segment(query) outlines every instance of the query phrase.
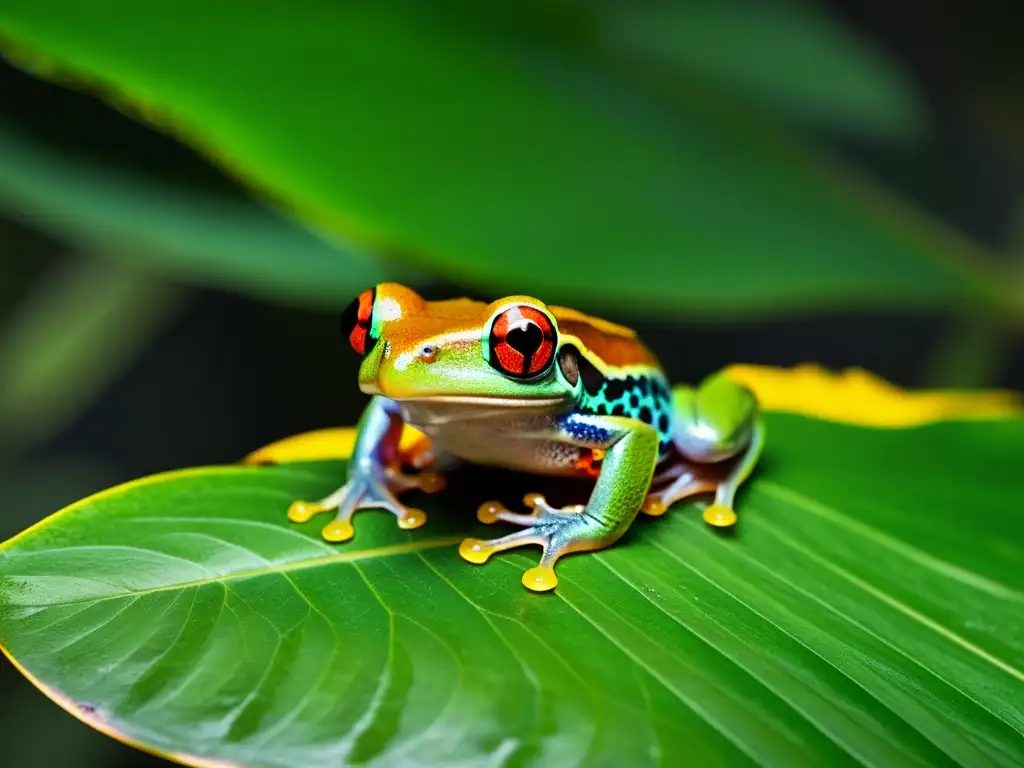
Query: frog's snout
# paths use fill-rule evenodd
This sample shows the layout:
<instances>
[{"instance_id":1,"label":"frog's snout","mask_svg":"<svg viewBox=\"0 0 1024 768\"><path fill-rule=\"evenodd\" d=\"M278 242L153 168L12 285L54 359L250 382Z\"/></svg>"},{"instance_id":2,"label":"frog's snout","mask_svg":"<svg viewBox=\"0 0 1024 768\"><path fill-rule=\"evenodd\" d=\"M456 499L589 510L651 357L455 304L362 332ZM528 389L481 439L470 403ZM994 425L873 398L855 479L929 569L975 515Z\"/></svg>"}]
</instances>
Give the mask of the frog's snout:
<instances>
[{"instance_id":1,"label":"frog's snout","mask_svg":"<svg viewBox=\"0 0 1024 768\"><path fill-rule=\"evenodd\" d=\"M358 384L361 391L370 395L383 395L380 385L380 372L382 355L388 343L377 344L371 354L364 359L359 369Z\"/></svg>"}]
</instances>

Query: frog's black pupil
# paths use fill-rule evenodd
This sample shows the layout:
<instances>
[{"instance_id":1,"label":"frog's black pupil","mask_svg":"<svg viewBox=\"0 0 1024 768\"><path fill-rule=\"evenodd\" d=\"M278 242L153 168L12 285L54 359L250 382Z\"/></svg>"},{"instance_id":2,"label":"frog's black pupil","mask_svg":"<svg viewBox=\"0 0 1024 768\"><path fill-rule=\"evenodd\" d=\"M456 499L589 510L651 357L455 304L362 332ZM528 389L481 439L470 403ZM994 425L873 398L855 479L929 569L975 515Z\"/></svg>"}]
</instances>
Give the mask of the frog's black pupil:
<instances>
[{"instance_id":1,"label":"frog's black pupil","mask_svg":"<svg viewBox=\"0 0 1024 768\"><path fill-rule=\"evenodd\" d=\"M341 329L343 336L347 341L351 333L358 323L359 299L357 298L346 308L341 317Z\"/></svg>"},{"instance_id":2,"label":"frog's black pupil","mask_svg":"<svg viewBox=\"0 0 1024 768\"><path fill-rule=\"evenodd\" d=\"M372 333L372 316L373 308L376 297L376 288L361 293L345 310L341 316L340 323L343 336L347 339L351 347L360 355L368 355L375 345L377 340Z\"/></svg>"},{"instance_id":3,"label":"frog's black pupil","mask_svg":"<svg viewBox=\"0 0 1024 768\"><path fill-rule=\"evenodd\" d=\"M540 327L534 322L528 322L523 326L517 326L508 331L506 338L507 344L524 356L528 362L540 347L543 341L543 333Z\"/></svg>"}]
</instances>

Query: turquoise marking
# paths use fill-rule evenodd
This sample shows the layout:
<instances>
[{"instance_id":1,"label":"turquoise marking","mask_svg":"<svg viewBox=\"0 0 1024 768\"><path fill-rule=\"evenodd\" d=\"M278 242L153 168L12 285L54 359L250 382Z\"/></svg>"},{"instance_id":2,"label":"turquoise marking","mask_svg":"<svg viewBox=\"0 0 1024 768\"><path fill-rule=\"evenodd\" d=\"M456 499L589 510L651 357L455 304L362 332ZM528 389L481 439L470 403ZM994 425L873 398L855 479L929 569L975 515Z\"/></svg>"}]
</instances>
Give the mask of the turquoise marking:
<instances>
[{"instance_id":1,"label":"turquoise marking","mask_svg":"<svg viewBox=\"0 0 1024 768\"><path fill-rule=\"evenodd\" d=\"M657 374L644 375L607 376L596 393L584 391L578 411L585 414L620 416L642 421L654 427L659 434L659 457L662 458L670 452L672 445L673 411L670 390L664 377Z\"/></svg>"}]
</instances>

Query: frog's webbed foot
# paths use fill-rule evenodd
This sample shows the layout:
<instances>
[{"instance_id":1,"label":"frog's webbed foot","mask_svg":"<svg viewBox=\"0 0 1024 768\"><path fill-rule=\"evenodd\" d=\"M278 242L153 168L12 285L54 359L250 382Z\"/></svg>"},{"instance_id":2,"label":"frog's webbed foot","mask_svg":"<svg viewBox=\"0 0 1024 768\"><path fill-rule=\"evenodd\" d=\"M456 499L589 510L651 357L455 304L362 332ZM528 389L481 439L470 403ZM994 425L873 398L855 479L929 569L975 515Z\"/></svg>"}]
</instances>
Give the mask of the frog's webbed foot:
<instances>
[{"instance_id":1,"label":"frog's webbed foot","mask_svg":"<svg viewBox=\"0 0 1024 768\"><path fill-rule=\"evenodd\" d=\"M411 489L420 489L427 493L434 493L442 490L445 484L443 476L434 472L423 472L413 475L406 475L395 469L386 468L376 472L359 472L334 493L317 502L295 501L288 510L288 518L295 523L306 523L314 516L323 512L336 510L335 518L322 529L322 537L329 542L342 542L352 538L355 532L350 518L360 509L375 508L387 510L396 516L400 528L410 530L422 526L426 521L426 514L421 510L406 506L397 500L396 494Z\"/></svg>"},{"instance_id":2,"label":"frog's webbed foot","mask_svg":"<svg viewBox=\"0 0 1024 768\"><path fill-rule=\"evenodd\" d=\"M663 489L647 494L640 511L650 516L661 516L676 502L692 496L717 490L721 484L712 479L693 472L684 470L672 483ZM730 527L736 523L737 517L732 505L731 495L726 503L714 503L705 509L703 518L706 523L715 527Z\"/></svg>"},{"instance_id":3,"label":"frog's webbed foot","mask_svg":"<svg viewBox=\"0 0 1024 768\"><path fill-rule=\"evenodd\" d=\"M615 538L608 529L587 513L584 505L567 506L561 509L553 507L539 494L531 493L524 496L524 504L534 511L528 514L513 513L496 501L485 502L478 510L477 518L486 525L500 521L522 526L523 530L492 540L468 538L461 543L459 553L468 562L478 564L486 562L492 554L527 545L540 545L544 550L538 566L527 570L522 577L522 584L532 591L549 591L559 583L554 572L554 565L559 558L573 552L599 549L611 544Z\"/></svg>"},{"instance_id":4,"label":"frog's webbed foot","mask_svg":"<svg viewBox=\"0 0 1024 768\"><path fill-rule=\"evenodd\" d=\"M432 441L429 438L423 437L414 442L401 452L400 462L401 466L410 467L417 470L424 470L428 467L433 464L436 458L435 451Z\"/></svg>"},{"instance_id":5,"label":"frog's webbed foot","mask_svg":"<svg viewBox=\"0 0 1024 768\"><path fill-rule=\"evenodd\" d=\"M718 528L730 528L736 524L735 499L739 487L751 474L762 452L765 434L763 423L759 419L755 424L749 444L737 455L721 462L703 463L684 461L676 465L672 471L676 474L665 479L672 479L671 483L659 491L649 493L640 508L645 514L656 516L664 514L671 505L687 497L708 492L714 492L714 502L703 511L703 519L708 525Z\"/></svg>"}]
</instances>

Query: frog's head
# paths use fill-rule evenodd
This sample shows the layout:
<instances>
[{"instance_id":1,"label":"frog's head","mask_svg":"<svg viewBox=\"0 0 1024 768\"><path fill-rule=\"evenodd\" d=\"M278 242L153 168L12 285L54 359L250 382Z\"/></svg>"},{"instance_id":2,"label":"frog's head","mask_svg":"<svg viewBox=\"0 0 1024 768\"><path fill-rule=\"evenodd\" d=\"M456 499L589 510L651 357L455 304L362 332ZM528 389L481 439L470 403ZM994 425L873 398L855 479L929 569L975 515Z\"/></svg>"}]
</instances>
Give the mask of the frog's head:
<instances>
[{"instance_id":1,"label":"frog's head","mask_svg":"<svg viewBox=\"0 0 1024 768\"><path fill-rule=\"evenodd\" d=\"M429 302L407 287L386 282L362 293L343 314L343 330L353 348L365 358L360 366L359 385L364 392L399 400L427 400L452 404L553 407L573 399L578 382L569 383L556 362L558 347L558 329L555 317L543 302L529 296L512 296L489 304L463 299Z\"/></svg>"}]
</instances>

